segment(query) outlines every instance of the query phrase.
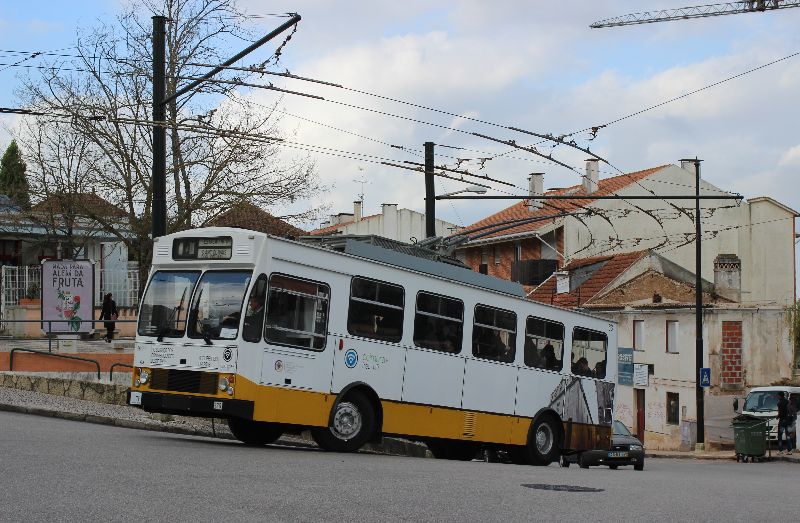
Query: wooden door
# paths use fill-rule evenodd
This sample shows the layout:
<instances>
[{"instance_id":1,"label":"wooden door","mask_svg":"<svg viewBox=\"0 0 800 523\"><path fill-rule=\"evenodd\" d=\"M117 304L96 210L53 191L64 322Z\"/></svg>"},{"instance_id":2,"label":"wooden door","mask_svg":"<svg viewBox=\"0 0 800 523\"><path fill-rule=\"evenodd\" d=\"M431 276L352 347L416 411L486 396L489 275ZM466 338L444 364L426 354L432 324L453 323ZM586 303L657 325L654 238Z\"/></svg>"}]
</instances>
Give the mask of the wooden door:
<instances>
[{"instance_id":1,"label":"wooden door","mask_svg":"<svg viewBox=\"0 0 800 523\"><path fill-rule=\"evenodd\" d=\"M635 394L636 414L636 434L639 440L644 444L645 424L645 390L639 389L634 389Z\"/></svg>"}]
</instances>

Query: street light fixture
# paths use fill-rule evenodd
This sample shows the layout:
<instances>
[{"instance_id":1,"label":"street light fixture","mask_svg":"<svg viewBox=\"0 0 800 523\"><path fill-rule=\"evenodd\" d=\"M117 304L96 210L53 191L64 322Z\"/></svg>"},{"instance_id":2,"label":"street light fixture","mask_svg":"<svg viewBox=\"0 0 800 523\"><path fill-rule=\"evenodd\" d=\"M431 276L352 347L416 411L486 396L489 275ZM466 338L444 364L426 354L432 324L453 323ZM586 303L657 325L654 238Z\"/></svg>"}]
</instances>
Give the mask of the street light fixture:
<instances>
[{"instance_id":1,"label":"street light fixture","mask_svg":"<svg viewBox=\"0 0 800 523\"><path fill-rule=\"evenodd\" d=\"M435 237L435 200L436 200L467 192L471 193L484 194L488 191L488 187L480 185L472 185L460 190L435 196L431 195L432 197L426 199L426 211L425 215L426 231L426 237L429 238Z\"/></svg>"},{"instance_id":2,"label":"street light fixture","mask_svg":"<svg viewBox=\"0 0 800 523\"><path fill-rule=\"evenodd\" d=\"M455 195L467 192L471 193L484 194L487 192L488 188L484 186L476 185L472 185L457 191L442 194L435 197L438 199Z\"/></svg>"}]
</instances>

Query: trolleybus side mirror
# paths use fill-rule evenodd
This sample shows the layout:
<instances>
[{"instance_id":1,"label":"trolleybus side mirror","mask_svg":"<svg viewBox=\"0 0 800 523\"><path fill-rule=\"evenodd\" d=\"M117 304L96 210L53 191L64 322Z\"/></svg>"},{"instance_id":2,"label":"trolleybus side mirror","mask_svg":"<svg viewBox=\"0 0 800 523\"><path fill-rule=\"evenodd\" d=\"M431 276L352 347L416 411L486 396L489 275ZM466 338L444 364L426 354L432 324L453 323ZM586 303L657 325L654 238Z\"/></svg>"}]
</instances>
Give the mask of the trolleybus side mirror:
<instances>
[{"instance_id":1,"label":"trolleybus side mirror","mask_svg":"<svg viewBox=\"0 0 800 523\"><path fill-rule=\"evenodd\" d=\"M735 398L733 402L733 405L734 411L738 412L739 410L739 398Z\"/></svg>"}]
</instances>

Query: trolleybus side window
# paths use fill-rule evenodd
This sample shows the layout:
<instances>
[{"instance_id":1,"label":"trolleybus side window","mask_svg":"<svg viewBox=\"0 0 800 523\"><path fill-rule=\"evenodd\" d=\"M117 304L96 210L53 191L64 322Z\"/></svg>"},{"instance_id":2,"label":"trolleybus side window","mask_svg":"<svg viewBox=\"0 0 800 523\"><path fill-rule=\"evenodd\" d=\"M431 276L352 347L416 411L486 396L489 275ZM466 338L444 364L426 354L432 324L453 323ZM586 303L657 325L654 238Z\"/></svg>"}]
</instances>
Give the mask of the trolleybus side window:
<instances>
[{"instance_id":1,"label":"trolleybus side window","mask_svg":"<svg viewBox=\"0 0 800 523\"><path fill-rule=\"evenodd\" d=\"M183 337L186 327L186 316L188 309L188 303L195 285L200 275L200 271L155 271L141 304L138 327L138 334L144 336L173 337Z\"/></svg>"},{"instance_id":2,"label":"trolleybus side window","mask_svg":"<svg viewBox=\"0 0 800 523\"><path fill-rule=\"evenodd\" d=\"M425 348L458 354L461 350L463 331L463 314L464 306L462 301L446 297L423 292L419 292L417 296L413 338L415 345Z\"/></svg>"},{"instance_id":3,"label":"trolleybus side window","mask_svg":"<svg viewBox=\"0 0 800 523\"><path fill-rule=\"evenodd\" d=\"M583 328L575 328L573 332L572 349L573 361L571 370L573 374L598 378L605 378L606 373L607 341L607 335L601 332L588 330Z\"/></svg>"},{"instance_id":4,"label":"trolleybus side window","mask_svg":"<svg viewBox=\"0 0 800 523\"><path fill-rule=\"evenodd\" d=\"M311 350L321 351L325 349L327 334L327 325L330 295L330 288L327 284L310 281L275 273L270 276L267 306L265 337L268 342Z\"/></svg>"},{"instance_id":5,"label":"trolleybus side window","mask_svg":"<svg viewBox=\"0 0 800 523\"><path fill-rule=\"evenodd\" d=\"M251 342L257 342L261 340L263 327L267 286L268 281L266 275L262 274L258 278L253 287L250 293L246 307L242 336L243 340Z\"/></svg>"},{"instance_id":6,"label":"trolleybus side window","mask_svg":"<svg viewBox=\"0 0 800 523\"><path fill-rule=\"evenodd\" d=\"M189 314L188 334L190 338L202 338L208 341L212 339L233 339L237 337L245 293L252 275L252 271L246 270L234 271L206 271L198 283Z\"/></svg>"},{"instance_id":7,"label":"trolleybus side window","mask_svg":"<svg viewBox=\"0 0 800 523\"><path fill-rule=\"evenodd\" d=\"M363 337L393 342L399 342L402 337L404 298L404 289L400 286L380 281L354 277L351 284L351 291L347 327L350 334Z\"/></svg>"},{"instance_id":8,"label":"trolleybus side window","mask_svg":"<svg viewBox=\"0 0 800 523\"><path fill-rule=\"evenodd\" d=\"M524 354L525 365L537 368L558 371L562 370L563 358L564 324L533 317L528 317L526 323Z\"/></svg>"},{"instance_id":9,"label":"trolleybus side window","mask_svg":"<svg viewBox=\"0 0 800 523\"><path fill-rule=\"evenodd\" d=\"M510 311L497 309L482 305L476 305L475 309L472 344L473 348L473 355L480 358L505 362L513 362L515 357L516 335L516 314Z\"/></svg>"}]
</instances>

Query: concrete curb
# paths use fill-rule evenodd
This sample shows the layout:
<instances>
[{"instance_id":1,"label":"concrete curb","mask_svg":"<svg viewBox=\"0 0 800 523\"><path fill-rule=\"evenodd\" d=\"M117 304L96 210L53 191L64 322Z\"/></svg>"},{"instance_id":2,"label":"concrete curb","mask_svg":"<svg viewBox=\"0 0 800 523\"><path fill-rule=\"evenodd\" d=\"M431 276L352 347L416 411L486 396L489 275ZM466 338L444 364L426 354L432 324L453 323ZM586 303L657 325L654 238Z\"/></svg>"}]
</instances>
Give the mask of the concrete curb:
<instances>
[{"instance_id":1,"label":"concrete curb","mask_svg":"<svg viewBox=\"0 0 800 523\"><path fill-rule=\"evenodd\" d=\"M731 454L721 454L717 455L701 454L696 454L691 452L681 453L672 453L668 452L662 453L645 453L645 458L662 459L678 459L695 460L718 461L736 461L735 453L731 450ZM800 454L787 456L785 455L779 456L773 453L772 457L766 457L765 461L780 461L794 463L800 463Z\"/></svg>"}]
</instances>

